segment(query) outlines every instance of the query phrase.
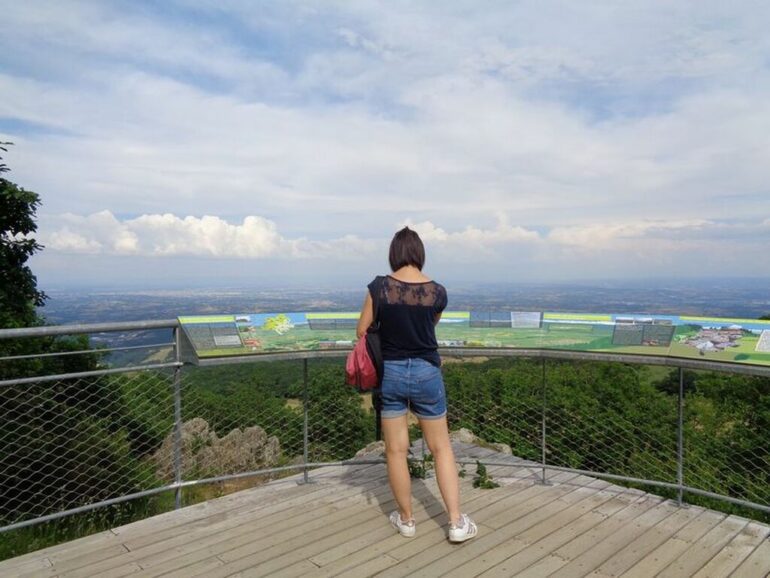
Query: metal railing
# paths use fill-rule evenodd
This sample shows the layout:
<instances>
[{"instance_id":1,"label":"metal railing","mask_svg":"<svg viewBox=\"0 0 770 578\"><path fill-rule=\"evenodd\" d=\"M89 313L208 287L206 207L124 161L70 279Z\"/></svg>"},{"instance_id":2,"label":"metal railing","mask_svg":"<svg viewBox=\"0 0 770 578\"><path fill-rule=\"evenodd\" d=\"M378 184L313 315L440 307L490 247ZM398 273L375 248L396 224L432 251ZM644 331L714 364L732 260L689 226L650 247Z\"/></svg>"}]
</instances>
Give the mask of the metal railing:
<instances>
[{"instance_id":1,"label":"metal railing","mask_svg":"<svg viewBox=\"0 0 770 578\"><path fill-rule=\"evenodd\" d=\"M0 339L23 339L112 332L167 330L174 339L148 345L107 348L105 352L148 350L157 352L146 364L112 367L48 363L51 358L95 355L92 349L10 355L0 358L0 364L20 364L22 375L0 380L0 533L76 514L173 492L175 508L183 506L184 492L219 482L227 492L288 472L301 471L306 482L313 466L379 463L380 459L354 459L356 451L376 438L371 401L342 384L342 363L322 363L310 374L309 360L346 356L346 351L301 352L206 360L196 367L180 361L180 329L176 320L0 330ZM447 348L443 350L450 429L467 428L484 443L523 458L520 465L538 471L541 483L548 484L548 471L566 471L657 488L673 494L681 505L686 493L770 514L770 449L762 432L751 432L752 424L732 423L758 445L734 448L729 430L715 435L709 423L696 423L688 413L688 404L708 404L708 400L687 393L685 369L706 369L741 374L744 380L770 378L770 369L666 358L575 351ZM645 396L630 364L676 368L675 391ZM466 364L449 363L453 357L522 357L514 368L489 362L469 380ZM284 360L282 365L255 363ZM47 372L43 375L26 375L29 371Z\"/></svg>"}]
</instances>

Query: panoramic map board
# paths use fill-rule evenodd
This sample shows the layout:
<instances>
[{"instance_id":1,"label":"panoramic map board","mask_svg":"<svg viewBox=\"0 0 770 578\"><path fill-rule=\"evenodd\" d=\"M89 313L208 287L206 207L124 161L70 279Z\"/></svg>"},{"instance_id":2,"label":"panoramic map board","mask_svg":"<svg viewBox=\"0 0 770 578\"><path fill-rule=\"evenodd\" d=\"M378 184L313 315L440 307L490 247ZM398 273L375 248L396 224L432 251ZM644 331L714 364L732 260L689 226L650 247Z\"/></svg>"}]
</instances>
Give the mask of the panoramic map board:
<instances>
[{"instance_id":1,"label":"panoramic map board","mask_svg":"<svg viewBox=\"0 0 770 578\"><path fill-rule=\"evenodd\" d=\"M546 349L667 356L746 364L770 366L770 321L663 315L541 312L491 310L445 311L437 327L437 337L440 347ZM288 312L210 316L191 316L178 318L198 358L319 350L350 349L354 343L358 312Z\"/></svg>"}]
</instances>

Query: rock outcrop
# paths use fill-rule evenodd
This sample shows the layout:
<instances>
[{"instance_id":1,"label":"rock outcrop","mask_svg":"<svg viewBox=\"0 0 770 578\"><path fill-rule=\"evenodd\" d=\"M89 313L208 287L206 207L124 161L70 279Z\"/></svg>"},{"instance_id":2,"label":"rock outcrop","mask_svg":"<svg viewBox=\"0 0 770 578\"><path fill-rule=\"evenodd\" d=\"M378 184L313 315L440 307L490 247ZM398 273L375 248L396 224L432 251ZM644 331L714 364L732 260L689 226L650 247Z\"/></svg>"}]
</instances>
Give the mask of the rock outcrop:
<instances>
[{"instance_id":1,"label":"rock outcrop","mask_svg":"<svg viewBox=\"0 0 770 578\"><path fill-rule=\"evenodd\" d=\"M221 439L203 418L194 418L182 424L181 433L181 454L184 477L189 478L211 477L225 474L246 472L273 467L279 462L281 455L280 443L277 437L268 435L262 427L254 426L243 429L234 429ZM174 432L171 431L153 456L157 474L161 478L168 481L174 481Z\"/></svg>"}]
</instances>

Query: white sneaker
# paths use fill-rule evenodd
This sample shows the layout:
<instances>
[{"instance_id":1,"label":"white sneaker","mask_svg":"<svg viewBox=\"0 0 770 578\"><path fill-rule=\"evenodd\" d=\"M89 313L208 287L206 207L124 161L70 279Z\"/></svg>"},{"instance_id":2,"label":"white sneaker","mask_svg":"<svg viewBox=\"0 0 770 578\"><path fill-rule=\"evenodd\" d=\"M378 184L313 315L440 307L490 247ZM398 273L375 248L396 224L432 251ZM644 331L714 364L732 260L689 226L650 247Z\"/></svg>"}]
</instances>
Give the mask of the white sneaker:
<instances>
[{"instance_id":1,"label":"white sneaker","mask_svg":"<svg viewBox=\"0 0 770 578\"><path fill-rule=\"evenodd\" d=\"M416 532L416 524L414 518L411 518L405 522L401 520L399 511L395 511L390 514L389 520L392 526L404 537L414 537Z\"/></svg>"},{"instance_id":2,"label":"white sneaker","mask_svg":"<svg viewBox=\"0 0 770 578\"><path fill-rule=\"evenodd\" d=\"M459 522L456 524L450 524L449 531L449 540L452 542L463 542L476 536L478 532L477 525L465 514L461 514Z\"/></svg>"}]
</instances>

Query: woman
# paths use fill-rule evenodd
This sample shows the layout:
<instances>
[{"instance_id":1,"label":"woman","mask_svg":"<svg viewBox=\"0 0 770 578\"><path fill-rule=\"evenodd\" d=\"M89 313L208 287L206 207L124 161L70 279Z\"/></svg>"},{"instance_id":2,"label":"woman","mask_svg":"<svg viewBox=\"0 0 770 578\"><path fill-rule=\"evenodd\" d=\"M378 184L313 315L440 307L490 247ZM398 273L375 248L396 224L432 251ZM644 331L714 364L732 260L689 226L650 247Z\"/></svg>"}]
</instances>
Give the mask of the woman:
<instances>
[{"instance_id":1,"label":"woman","mask_svg":"<svg viewBox=\"0 0 770 578\"><path fill-rule=\"evenodd\" d=\"M466 515L460 512L458 472L449 438L446 416L446 400L434 328L447 304L446 290L442 285L431 280L422 273L425 257L424 246L417 233L405 227L396 233L390 245L389 258L392 274L377 278L370 284L357 326L357 337L362 338L373 319L373 295L378 293L380 330L384 368L381 390L382 408L381 414L389 483L398 507L390 516L391 523L404 537L413 537L416 531L411 502L411 482L407 461L409 442L406 413L408 409L418 418L425 442L433 455L439 488L449 517L449 540L460 543L478 534L477 525Z\"/></svg>"}]
</instances>

